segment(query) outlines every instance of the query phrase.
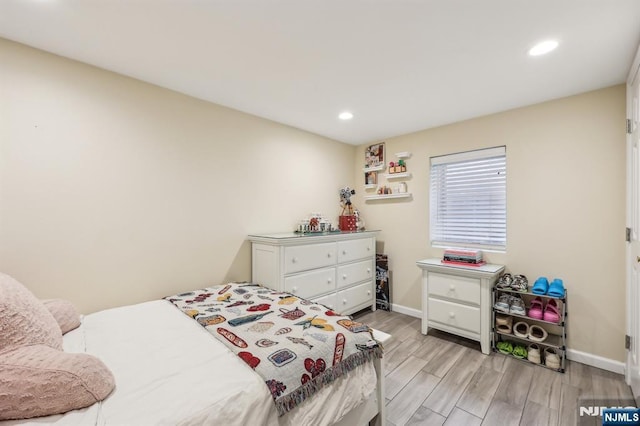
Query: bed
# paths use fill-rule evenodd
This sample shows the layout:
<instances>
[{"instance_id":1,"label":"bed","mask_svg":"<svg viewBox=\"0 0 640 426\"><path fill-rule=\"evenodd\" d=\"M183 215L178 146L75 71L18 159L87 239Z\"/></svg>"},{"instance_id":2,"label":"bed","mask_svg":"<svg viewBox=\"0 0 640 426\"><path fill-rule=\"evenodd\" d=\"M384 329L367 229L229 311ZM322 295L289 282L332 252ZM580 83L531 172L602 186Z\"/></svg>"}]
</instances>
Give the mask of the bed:
<instances>
[{"instance_id":1,"label":"bed","mask_svg":"<svg viewBox=\"0 0 640 426\"><path fill-rule=\"evenodd\" d=\"M384 376L380 359L362 364L317 391L313 397L305 400L284 415L279 415L270 392L262 378L195 321L167 300L158 300L103 311L84 316L79 327L64 335L63 344L65 352L86 353L99 357L115 376L116 388L104 401L60 415L0 422L2 426L30 424L79 425L275 425L332 425L384 424ZM383 334L373 334L377 340L388 337Z\"/></svg>"}]
</instances>

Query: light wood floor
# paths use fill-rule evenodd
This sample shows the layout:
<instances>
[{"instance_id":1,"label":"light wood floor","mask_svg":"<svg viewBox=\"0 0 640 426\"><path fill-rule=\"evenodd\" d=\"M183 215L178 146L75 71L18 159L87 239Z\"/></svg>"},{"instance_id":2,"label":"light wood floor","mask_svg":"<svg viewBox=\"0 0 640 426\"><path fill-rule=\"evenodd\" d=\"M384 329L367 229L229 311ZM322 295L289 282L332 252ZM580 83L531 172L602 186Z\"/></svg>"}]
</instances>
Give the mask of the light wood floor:
<instances>
[{"instance_id":1,"label":"light wood floor","mask_svg":"<svg viewBox=\"0 0 640 426\"><path fill-rule=\"evenodd\" d=\"M354 316L358 320L393 336L385 348L387 422L392 426L411 425L514 425L527 426L532 425L561 426L578 424L578 398L608 398L627 401L632 399L631 389L625 384L623 375L568 361L564 374L523 362L498 353L487 356L481 353L479 343L433 330L426 337L420 333L420 320L406 315L378 310L374 312L366 311ZM584 417L580 425L587 424Z\"/></svg>"}]
</instances>

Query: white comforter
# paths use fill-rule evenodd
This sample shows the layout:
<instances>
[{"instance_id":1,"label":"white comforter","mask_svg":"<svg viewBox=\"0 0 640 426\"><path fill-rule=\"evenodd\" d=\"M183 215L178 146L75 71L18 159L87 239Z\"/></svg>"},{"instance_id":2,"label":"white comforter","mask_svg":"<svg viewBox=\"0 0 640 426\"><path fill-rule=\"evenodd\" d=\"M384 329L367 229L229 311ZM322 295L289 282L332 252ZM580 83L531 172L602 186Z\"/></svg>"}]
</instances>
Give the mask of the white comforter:
<instances>
[{"instance_id":1,"label":"white comforter","mask_svg":"<svg viewBox=\"0 0 640 426\"><path fill-rule=\"evenodd\" d=\"M64 344L65 350L71 352L84 352L98 356L114 373L117 388L106 400L87 408L62 415L33 419L29 422L0 422L1 426L18 424L93 425L233 425L329 425L339 420L348 412L370 396L377 386L373 363L367 363L325 388L291 412L279 418L267 387L257 374L195 322L166 301L160 300L93 313L84 317L80 328L65 335Z\"/></svg>"}]
</instances>

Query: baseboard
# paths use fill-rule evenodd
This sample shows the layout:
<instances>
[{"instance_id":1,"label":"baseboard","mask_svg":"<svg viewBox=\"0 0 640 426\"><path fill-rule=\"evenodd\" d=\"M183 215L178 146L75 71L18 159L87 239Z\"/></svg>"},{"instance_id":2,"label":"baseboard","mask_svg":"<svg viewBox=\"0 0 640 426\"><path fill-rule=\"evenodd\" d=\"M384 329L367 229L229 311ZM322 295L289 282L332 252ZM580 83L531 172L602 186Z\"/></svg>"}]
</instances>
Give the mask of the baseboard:
<instances>
[{"instance_id":1,"label":"baseboard","mask_svg":"<svg viewBox=\"0 0 640 426\"><path fill-rule=\"evenodd\" d=\"M602 357L592 354L571 349L567 349L567 359L594 367L620 374L625 374L625 363Z\"/></svg>"},{"instance_id":2,"label":"baseboard","mask_svg":"<svg viewBox=\"0 0 640 426\"><path fill-rule=\"evenodd\" d=\"M391 311L399 313L418 318L422 318L422 311L418 309L411 308L404 306L392 303L391 306Z\"/></svg>"},{"instance_id":3,"label":"baseboard","mask_svg":"<svg viewBox=\"0 0 640 426\"><path fill-rule=\"evenodd\" d=\"M571 349L567 349L567 359L587 365L609 371L620 374L625 374L625 363L606 358L596 355ZM395 304L391 304L391 311L422 319L422 310L411 308L401 305Z\"/></svg>"}]
</instances>

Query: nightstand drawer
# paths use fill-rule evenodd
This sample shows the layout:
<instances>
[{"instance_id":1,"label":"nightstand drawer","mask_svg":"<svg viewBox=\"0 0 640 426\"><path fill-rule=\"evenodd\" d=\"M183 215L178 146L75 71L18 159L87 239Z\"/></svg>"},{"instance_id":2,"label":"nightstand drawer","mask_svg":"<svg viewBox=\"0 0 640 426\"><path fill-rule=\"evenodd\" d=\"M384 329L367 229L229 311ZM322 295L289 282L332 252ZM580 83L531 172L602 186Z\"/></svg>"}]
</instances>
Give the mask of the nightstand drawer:
<instances>
[{"instance_id":1,"label":"nightstand drawer","mask_svg":"<svg viewBox=\"0 0 640 426\"><path fill-rule=\"evenodd\" d=\"M309 298L335 290L336 286L335 281L335 267L306 272L291 276L284 277L284 290L297 296L304 298Z\"/></svg>"},{"instance_id":2,"label":"nightstand drawer","mask_svg":"<svg viewBox=\"0 0 640 426\"><path fill-rule=\"evenodd\" d=\"M470 331L476 333L480 333L480 308L464 305L457 304L452 302L436 299L429 299L428 304L428 309L429 321L434 321L454 327Z\"/></svg>"},{"instance_id":3,"label":"nightstand drawer","mask_svg":"<svg viewBox=\"0 0 640 426\"><path fill-rule=\"evenodd\" d=\"M338 242L338 262L341 263L348 262L364 258L369 258L375 255L375 240L372 238L366 238L364 239L350 240Z\"/></svg>"},{"instance_id":4,"label":"nightstand drawer","mask_svg":"<svg viewBox=\"0 0 640 426\"><path fill-rule=\"evenodd\" d=\"M370 280L374 277L372 269L373 267L371 259L351 264L339 266L337 274L337 286L340 288L348 286L367 279Z\"/></svg>"},{"instance_id":5,"label":"nightstand drawer","mask_svg":"<svg viewBox=\"0 0 640 426\"><path fill-rule=\"evenodd\" d=\"M360 305L366 304L370 305L373 295L373 281L365 283L337 292L337 297L335 309L339 313L349 312L354 308Z\"/></svg>"},{"instance_id":6,"label":"nightstand drawer","mask_svg":"<svg viewBox=\"0 0 640 426\"><path fill-rule=\"evenodd\" d=\"M471 278L467 277L441 274L429 272L429 295L434 295L454 300L462 301L480 305L480 280L476 278Z\"/></svg>"},{"instance_id":7,"label":"nightstand drawer","mask_svg":"<svg viewBox=\"0 0 640 426\"><path fill-rule=\"evenodd\" d=\"M286 247L284 251L284 270L286 274L334 265L336 262L336 243L323 243L321 244L313 244L300 246Z\"/></svg>"}]
</instances>

